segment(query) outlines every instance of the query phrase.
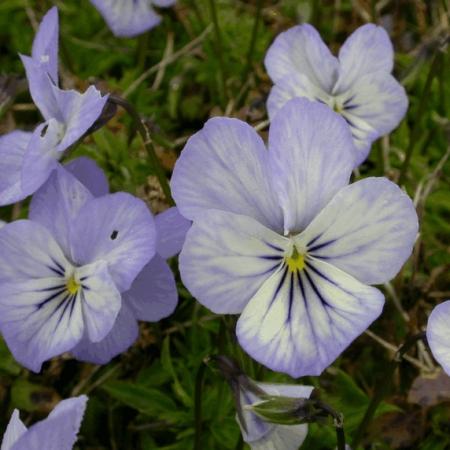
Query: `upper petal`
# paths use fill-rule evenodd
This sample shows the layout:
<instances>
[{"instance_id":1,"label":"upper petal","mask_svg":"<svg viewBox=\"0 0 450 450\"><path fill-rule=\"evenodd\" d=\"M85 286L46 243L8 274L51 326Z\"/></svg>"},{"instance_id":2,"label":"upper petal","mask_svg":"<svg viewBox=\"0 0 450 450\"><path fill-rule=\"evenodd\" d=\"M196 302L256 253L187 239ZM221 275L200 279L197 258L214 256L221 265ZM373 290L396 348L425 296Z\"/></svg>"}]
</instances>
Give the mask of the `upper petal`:
<instances>
[{"instance_id":1,"label":"upper petal","mask_svg":"<svg viewBox=\"0 0 450 450\"><path fill-rule=\"evenodd\" d=\"M129 289L134 279L155 254L156 244L156 231L153 217L144 202L137 198L125 193L117 193L93 199L85 204L80 210L77 218L73 224L72 255L77 264L82 265L99 260L105 260L118 289L122 292Z\"/></svg>"},{"instance_id":2,"label":"upper petal","mask_svg":"<svg viewBox=\"0 0 450 450\"><path fill-rule=\"evenodd\" d=\"M33 425L16 443L11 450L72 450L77 439L77 435L79 430L86 406L87 400L86 395L61 401L52 412L48 418Z\"/></svg>"},{"instance_id":3,"label":"upper petal","mask_svg":"<svg viewBox=\"0 0 450 450\"><path fill-rule=\"evenodd\" d=\"M33 133L16 130L0 137L0 173L2 174L0 180L0 206L11 204L23 199L27 196L22 192L21 179L23 159Z\"/></svg>"},{"instance_id":4,"label":"upper petal","mask_svg":"<svg viewBox=\"0 0 450 450\"><path fill-rule=\"evenodd\" d=\"M155 322L169 316L174 311L178 301L178 296L176 284L174 276L170 268L161 256L157 254L153 258L143 269L136 278L128 291L123 294L123 302L128 305L133 312L136 319L144 321Z\"/></svg>"},{"instance_id":5,"label":"upper petal","mask_svg":"<svg viewBox=\"0 0 450 450\"><path fill-rule=\"evenodd\" d=\"M2 441L1 445L0 450L11 450L13 445L27 430L27 429L23 423L20 418L19 411L15 409L12 415L5 432Z\"/></svg>"},{"instance_id":6,"label":"upper petal","mask_svg":"<svg viewBox=\"0 0 450 450\"><path fill-rule=\"evenodd\" d=\"M412 201L397 185L384 178L368 178L352 184L342 189L311 223L305 231L296 238L296 242L307 250L308 254L326 261L348 273L363 283L372 284L381 284L393 278L410 255L415 241L418 229L417 215Z\"/></svg>"},{"instance_id":7,"label":"upper petal","mask_svg":"<svg viewBox=\"0 0 450 450\"><path fill-rule=\"evenodd\" d=\"M148 0L136 0L132 1L114 0L91 0L91 2L98 10L103 17L114 34L119 37L134 37L154 27L160 23L161 17L153 11Z\"/></svg>"},{"instance_id":8,"label":"upper petal","mask_svg":"<svg viewBox=\"0 0 450 450\"><path fill-rule=\"evenodd\" d=\"M109 184L106 176L104 172L95 161L87 157L82 156L75 159L64 165L64 168L71 173L96 197L105 195L109 193Z\"/></svg>"},{"instance_id":9,"label":"upper petal","mask_svg":"<svg viewBox=\"0 0 450 450\"><path fill-rule=\"evenodd\" d=\"M242 347L255 359L273 370L287 373L294 377L309 375L320 375L356 337L360 335L380 314L384 303L384 297L378 290L362 284L354 278L331 265L310 257L304 270L292 272L284 265L269 278L249 302L241 315L237 324L237 336Z\"/></svg>"},{"instance_id":10,"label":"upper petal","mask_svg":"<svg viewBox=\"0 0 450 450\"><path fill-rule=\"evenodd\" d=\"M337 94L347 90L362 76L378 72L391 73L393 66L394 54L392 44L387 33L382 27L371 24L366 24L355 30L348 38L342 46L339 52L339 78L332 92Z\"/></svg>"},{"instance_id":11,"label":"upper petal","mask_svg":"<svg viewBox=\"0 0 450 450\"><path fill-rule=\"evenodd\" d=\"M47 181L34 195L30 204L29 218L34 221L39 223L49 230L62 248L66 255L71 255L70 242L73 225L81 207L93 197L87 188L62 166L57 166Z\"/></svg>"},{"instance_id":12,"label":"upper petal","mask_svg":"<svg viewBox=\"0 0 450 450\"><path fill-rule=\"evenodd\" d=\"M205 213L200 220L195 221L187 235L186 241L180 256L180 271L183 282L197 300L216 313L228 313L233 314L240 313L248 302L264 282L277 268L282 262L285 250L288 245L288 240L265 227L249 217L211 210Z\"/></svg>"},{"instance_id":13,"label":"upper petal","mask_svg":"<svg viewBox=\"0 0 450 450\"><path fill-rule=\"evenodd\" d=\"M303 230L328 202L340 188L348 184L355 158L355 151L351 134L345 121L327 106L316 102L311 102L305 99L293 99L286 104L275 117L271 125L269 135L269 155L274 183L284 214L284 232L293 232Z\"/></svg>"},{"instance_id":14,"label":"upper petal","mask_svg":"<svg viewBox=\"0 0 450 450\"><path fill-rule=\"evenodd\" d=\"M155 221L157 233L157 253L166 259L176 255L180 252L183 246L187 232L191 226L192 222L181 215L177 207L173 207L155 216Z\"/></svg>"},{"instance_id":15,"label":"upper petal","mask_svg":"<svg viewBox=\"0 0 450 450\"><path fill-rule=\"evenodd\" d=\"M273 43L268 50L265 59L265 65L269 75L276 84L281 83L283 79L286 75L291 75L296 73L304 75L311 83L326 92L330 92L338 76L338 61L331 53L328 48L323 42L315 28L308 24L296 26L278 35Z\"/></svg>"},{"instance_id":16,"label":"upper petal","mask_svg":"<svg viewBox=\"0 0 450 450\"><path fill-rule=\"evenodd\" d=\"M450 300L448 300L435 307L429 317L428 321L426 334L427 336L427 340L433 355L435 358L443 368L446 373L450 375L450 335L449 331L450 313Z\"/></svg>"},{"instance_id":17,"label":"upper petal","mask_svg":"<svg viewBox=\"0 0 450 450\"><path fill-rule=\"evenodd\" d=\"M173 194L182 215L191 220L209 209L219 209L237 214L244 214L275 230L283 230L282 214L272 187L268 162L268 153L262 140L253 128L240 120L225 118L213 118L206 123L203 129L189 139L175 166L171 184Z\"/></svg>"},{"instance_id":18,"label":"upper petal","mask_svg":"<svg viewBox=\"0 0 450 450\"><path fill-rule=\"evenodd\" d=\"M58 10L56 6L48 11L42 20L33 42L32 51L32 58L39 63L43 69L47 71L55 84L58 84L58 52L59 30L59 25Z\"/></svg>"}]
</instances>

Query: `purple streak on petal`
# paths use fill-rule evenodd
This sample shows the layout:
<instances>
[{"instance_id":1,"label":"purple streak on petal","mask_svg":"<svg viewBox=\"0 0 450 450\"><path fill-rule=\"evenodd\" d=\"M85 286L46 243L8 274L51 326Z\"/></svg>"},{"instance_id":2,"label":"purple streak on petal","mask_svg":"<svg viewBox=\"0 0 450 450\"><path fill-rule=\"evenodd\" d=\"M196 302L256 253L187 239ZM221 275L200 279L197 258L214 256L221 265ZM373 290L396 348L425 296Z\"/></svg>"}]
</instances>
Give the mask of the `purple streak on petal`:
<instances>
[{"instance_id":1,"label":"purple streak on petal","mask_svg":"<svg viewBox=\"0 0 450 450\"><path fill-rule=\"evenodd\" d=\"M155 221L157 233L157 253L161 256L166 259L176 255L181 251L185 240L186 234L190 228L192 223L181 215L177 207L173 207L155 216Z\"/></svg>"},{"instance_id":2,"label":"purple streak on petal","mask_svg":"<svg viewBox=\"0 0 450 450\"><path fill-rule=\"evenodd\" d=\"M52 7L46 14L42 20L34 40L32 50L32 58L41 65L42 68L47 71L54 83L58 85L58 52L59 30L59 26L58 11L57 7Z\"/></svg>"},{"instance_id":3,"label":"purple streak on petal","mask_svg":"<svg viewBox=\"0 0 450 450\"><path fill-rule=\"evenodd\" d=\"M96 364L107 364L111 359L127 350L135 342L138 337L139 330L136 318L129 307L124 302L118 315L113 327L109 333L104 339L96 343L91 342L86 335L81 341L71 352L75 358L79 360Z\"/></svg>"},{"instance_id":4,"label":"purple streak on petal","mask_svg":"<svg viewBox=\"0 0 450 450\"><path fill-rule=\"evenodd\" d=\"M72 450L77 438L78 433L86 407L87 399L86 395L61 401L46 419L35 424L25 433L21 437L12 448L11 450Z\"/></svg>"},{"instance_id":5,"label":"purple streak on petal","mask_svg":"<svg viewBox=\"0 0 450 450\"><path fill-rule=\"evenodd\" d=\"M0 234L0 305L0 329L14 357L27 368L38 373L43 362L72 348L82 338L84 328L81 305L78 296L70 296L65 288L66 284L65 274L70 272L72 266L63 254L59 246L46 229L39 224L29 221L16 221L4 227Z\"/></svg>"},{"instance_id":6,"label":"purple streak on petal","mask_svg":"<svg viewBox=\"0 0 450 450\"><path fill-rule=\"evenodd\" d=\"M297 232L305 228L328 202L338 190L348 184L355 159L356 152L348 126L342 118L327 106L304 99L293 99L288 102L275 117L272 122L269 134L269 154L275 186L284 214L284 232Z\"/></svg>"},{"instance_id":7,"label":"purple streak on petal","mask_svg":"<svg viewBox=\"0 0 450 450\"><path fill-rule=\"evenodd\" d=\"M61 155L55 148L59 140L61 129L61 124L51 118L48 122L39 125L33 133L24 156L21 176L22 192L24 196L30 195L37 191L47 180L51 173L58 166L58 160Z\"/></svg>"},{"instance_id":8,"label":"purple streak on petal","mask_svg":"<svg viewBox=\"0 0 450 450\"><path fill-rule=\"evenodd\" d=\"M57 147L57 151L63 151L69 147L84 135L99 117L108 99L108 95L102 96L95 86L91 86L82 94L74 90L63 90L55 86L51 86L65 127L64 134Z\"/></svg>"},{"instance_id":9,"label":"purple streak on petal","mask_svg":"<svg viewBox=\"0 0 450 450\"><path fill-rule=\"evenodd\" d=\"M98 10L114 34L119 37L133 37L145 32L158 25L161 20L160 16L154 12L149 1L145 0L124 1L122 0L91 0L91 2Z\"/></svg>"},{"instance_id":10,"label":"purple streak on petal","mask_svg":"<svg viewBox=\"0 0 450 450\"><path fill-rule=\"evenodd\" d=\"M303 75L316 89L320 89L324 92L330 92L338 76L338 61L330 52L318 33L315 28L308 24L304 24L292 28L278 35L266 54L265 61L265 65L270 77L277 84L282 82L283 77L298 74Z\"/></svg>"},{"instance_id":11,"label":"purple streak on petal","mask_svg":"<svg viewBox=\"0 0 450 450\"><path fill-rule=\"evenodd\" d=\"M22 194L21 179L22 167L24 156L33 133L16 130L0 137L0 171L1 175L0 182L0 206L2 206L14 203L25 198L26 195Z\"/></svg>"},{"instance_id":12,"label":"purple streak on petal","mask_svg":"<svg viewBox=\"0 0 450 450\"><path fill-rule=\"evenodd\" d=\"M388 281L394 277L411 254L418 230L418 220L414 206L410 198L395 184L384 178L376 178L370 177L352 184L342 189L296 239L300 247L307 248L309 254L316 258L323 259L363 282L369 284L380 284Z\"/></svg>"},{"instance_id":13,"label":"purple streak on petal","mask_svg":"<svg viewBox=\"0 0 450 450\"><path fill-rule=\"evenodd\" d=\"M75 159L64 165L64 168L71 173L86 187L87 187L94 197L99 197L109 193L109 186L107 178L103 171L94 160L83 156Z\"/></svg>"},{"instance_id":14,"label":"purple streak on petal","mask_svg":"<svg viewBox=\"0 0 450 450\"><path fill-rule=\"evenodd\" d=\"M382 73L388 74L392 71L394 58L394 54L392 44L387 33L382 27L371 24L366 24L353 32L340 49L339 54L340 71L338 80L333 90L333 94L338 94L347 90L362 77L369 74Z\"/></svg>"},{"instance_id":15,"label":"purple streak on petal","mask_svg":"<svg viewBox=\"0 0 450 450\"><path fill-rule=\"evenodd\" d=\"M178 300L177 289L173 273L170 268L161 256L155 255L151 261L146 265L134 281L130 289L123 294L123 302L131 308L135 315L136 319L143 321L156 322L172 314L176 307Z\"/></svg>"},{"instance_id":16,"label":"purple streak on petal","mask_svg":"<svg viewBox=\"0 0 450 450\"><path fill-rule=\"evenodd\" d=\"M426 332L428 343L434 357L442 367L447 374L450 375L450 337L449 333L450 311L450 300L448 300L436 306L431 313L428 320L427 330Z\"/></svg>"},{"instance_id":17,"label":"purple streak on petal","mask_svg":"<svg viewBox=\"0 0 450 450\"><path fill-rule=\"evenodd\" d=\"M180 256L180 271L183 282L197 300L216 313L236 314L241 312L249 301L256 293L264 282L275 272L282 262L289 241L249 217L218 211L211 210L205 213L199 220L195 221L187 235L186 241Z\"/></svg>"},{"instance_id":18,"label":"purple streak on petal","mask_svg":"<svg viewBox=\"0 0 450 450\"><path fill-rule=\"evenodd\" d=\"M213 118L208 121L202 129L189 139L175 166L171 183L173 195L181 214L189 219L194 219L197 215L201 216L207 209L218 209L238 214L244 214L277 231L283 231L283 217L270 178L269 156L262 140L253 128L240 120L227 118Z\"/></svg>"},{"instance_id":19,"label":"purple streak on petal","mask_svg":"<svg viewBox=\"0 0 450 450\"><path fill-rule=\"evenodd\" d=\"M58 166L52 173L47 181L34 195L31 201L30 207L29 218L33 221L41 224L48 229L61 247L66 255L71 255L70 242L73 224L81 208L87 202L93 198L93 196L86 187L62 166Z\"/></svg>"},{"instance_id":20,"label":"purple streak on petal","mask_svg":"<svg viewBox=\"0 0 450 450\"><path fill-rule=\"evenodd\" d=\"M77 264L82 265L101 259L106 261L112 276L121 293L128 290L138 274L154 255L156 247L156 231L153 217L144 202L126 193L117 193L93 199L82 208L73 226L72 256Z\"/></svg>"},{"instance_id":21,"label":"purple streak on petal","mask_svg":"<svg viewBox=\"0 0 450 450\"><path fill-rule=\"evenodd\" d=\"M53 118L63 123L63 120L53 88L55 86L46 70L37 61L30 57L23 55L19 55L25 68L26 74L28 81L30 93L34 102L42 114L45 120L48 120Z\"/></svg>"},{"instance_id":22,"label":"purple streak on petal","mask_svg":"<svg viewBox=\"0 0 450 450\"><path fill-rule=\"evenodd\" d=\"M15 409L12 415L5 432L3 438L1 445L1 450L11 450L13 445L27 430L26 426L23 423L20 418L19 411Z\"/></svg>"},{"instance_id":23,"label":"purple streak on petal","mask_svg":"<svg viewBox=\"0 0 450 450\"><path fill-rule=\"evenodd\" d=\"M240 317L237 326L238 339L243 348L255 359L273 370L287 373L293 377L308 375L318 375L334 361L350 343L366 329L381 313L385 298L377 289L364 285L344 272L327 263L309 258L305 269L298 272L291 272L285 267L273 274L249 302Z\"/></svg>"}]
</instances>

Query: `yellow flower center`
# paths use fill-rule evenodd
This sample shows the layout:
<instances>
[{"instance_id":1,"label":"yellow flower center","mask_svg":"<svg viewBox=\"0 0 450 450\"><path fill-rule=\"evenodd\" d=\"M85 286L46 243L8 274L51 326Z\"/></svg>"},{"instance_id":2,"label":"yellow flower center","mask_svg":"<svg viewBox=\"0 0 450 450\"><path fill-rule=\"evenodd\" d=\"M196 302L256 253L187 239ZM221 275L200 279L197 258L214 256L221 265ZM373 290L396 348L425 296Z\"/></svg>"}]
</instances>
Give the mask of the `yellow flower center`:
<instances>
[{"instance_id":1,"label":"yellow flower center","mask_svg":"<svg viewBox=\"0 0 450 450\"><path fill-rule=\"evenodd\" d=\"M295 246L291 255L291 256L285 258L285 261L289 269L289 271L294 272L300 271L304 269L305 267L305 255L299 253Z\"/></svg>"},{"instance_id":2,"label":"yellow flower center","mask_svg":"<svg viewBox=\"0 0 450 450\"><path fill-rule=\"evenodd\" d=\"M67 291L71 294L73 295L77 294L78 290L79 290L81 285L80 284L75 278L73 275L67 280L66 287Z\"/></svg>"}]
</instances>

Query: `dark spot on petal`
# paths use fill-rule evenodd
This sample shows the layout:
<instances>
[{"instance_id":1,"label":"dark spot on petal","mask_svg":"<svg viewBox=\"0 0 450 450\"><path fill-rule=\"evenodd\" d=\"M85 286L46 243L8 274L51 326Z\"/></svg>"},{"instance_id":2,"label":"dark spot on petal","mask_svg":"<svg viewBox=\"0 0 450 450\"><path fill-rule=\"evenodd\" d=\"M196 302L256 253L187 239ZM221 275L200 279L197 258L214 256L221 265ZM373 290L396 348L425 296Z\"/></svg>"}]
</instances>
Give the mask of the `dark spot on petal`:
<instances>
[{"instance_id":1,"label":"dark spot on petal","mask_svg":"<svg viewBox=\"0 0 450 450\"><path fill-rule=\"evenodd\" d=\"M45 136L48 129L48 124L46 124L41 131L40 136L43 137Z\"/></svg>"},{"instance_id":2,"label":"dark spot on petal","mask_svg":"<svg viewBox=\"0 0 450 450\"><path fill-rule=\"evenodd\" d=\"M115 240L118 236L119 232L116 230L114 230L111 235L111 237L110 235L111 240Z\"/></svg>"}]
</instances>

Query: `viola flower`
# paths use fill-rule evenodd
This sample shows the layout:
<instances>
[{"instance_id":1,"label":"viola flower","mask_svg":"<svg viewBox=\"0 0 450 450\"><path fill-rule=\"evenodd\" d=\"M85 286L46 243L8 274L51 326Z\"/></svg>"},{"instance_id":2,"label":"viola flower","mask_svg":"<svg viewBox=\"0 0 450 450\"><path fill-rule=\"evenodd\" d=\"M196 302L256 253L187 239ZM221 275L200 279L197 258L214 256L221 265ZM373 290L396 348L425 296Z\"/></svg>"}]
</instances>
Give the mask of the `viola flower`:
<instances>
[{"instance_id":1,"label":"viola flower","mask_svg":"<svg viewBox=\"0 0 450 450\"><path fill-rule=\"evenodd\" d=\"M293 376L318 375L338 357L341 352L380 315L384 302L383 293L367 285L383 283L393 278L411 253L418 229L417 217L412 201L399 187L385 178L368 178L348 185L354 163L354 149L351 133L343 118L322 104L304 99L293 99L282 108L271 123L268 150L254 129L238 119L211 118L203 129L190 138L176 164L171 182L173 195L182 215L194 221L180 256L180 269L183 282L200 303L219 314L240 314L237 326L237 337L242 347L255 359L270 368Z\"/></svg>"},{"instance_id":2,"label":"viola flower","mask_svg":"<svg viewBox=\"0 0 450 450\"><path fill-rule=\"evenodd\" d=\"M396 128L406 113L408 101L404 88L391 75L394 59L393 47L388 35L382 27L369 24L359 27L346 41L342 46L337 57L331 54L314 27L308 24L304 24L292 28L280 34L268 50L265 60L265 66L274 84L267 102L268 113L271 120L287 101L295 97L304 97L324 103L343 116L350 127L356 148L355 159L355 166L359 165L367 158L372 142Z\"/></svg>"},{"instance_id":3,"label":"viola flower","mask_svg":"<svg viewBox=\"0 0 450 450\"><path fill-rule=\"evenodd\" d=\"M157 232L154 219L143 201L125 193L108 194L96 197L91 193L105 194L103 187L96 182L91 192L69 172L58 166L49 179L33 197L30 207L29 220L21 220L5 225L0 232L0 330L9 348L17 360L31 370L38 372L43 362L57 355L70 351L78 359L99 363L105 363L132 344L138 335L137 320L156 321L171 313L177 302L176 286L172 273L162 257L156 254ZM94 167L84 167L84 179L96 180ZM78 162L68 170L80 170L83 164Z\"/></svg>"},{"instance_id":4,"label":"viola flower","mask_svg":"<svg viewBox=\"0 0 450 450\"><path fill-rule=\"evenodd\" d=\"M435 307L429 317L426 334L428 343L433 355L448 375L450 375L450 337L448 329L448 326L450 318L450 300L448 300Z\"/></svg>"},{"instance_id":5,"label":"viola flower","mask_svg":"<svg viewBox=\"0 0 450 450\"><path fill-rule=\"evenodd\" d=\"M120 37L134 37L147 31L155 27L161 22L161 18L154 10L152 6L161 7L168 7L174 5L177 0L91 0L92 4L101 14L115 36Z\"/></svg>"},{"instance_id":6,"label":"viola flower","mask_svg":"<svg viewBox=\"0 0 450 450\"><path fill-rule=\"evenodd\" d=\"M258 395L240 384L239 397L240 407L242 414L237 416L237 420L241 430L244 441L249 444L251 450L298 450L307 436L308 428L307 424L293 425L282 425L265 422L248 408L261 401L261 394ZM288 397L302 399L309 398L314 388L309 386L263 383L251 381L266 395Z\"/></svg>"},{"instance_id":7,"label":"viola flower","mask_svg":"<svg viewBox=\"0 0 450 450\"><path fill-rule=\"evenodd\" d=\"M77 438L78 433L86 407L87 400L87 396L80 396L61 401L50 414L46 419L36 423L28 429L20 419L18 409L14 410L1 444L1 450L37 450L41 449L50 450L72 450Z\"/></svg>"},{"instance_id":8,"label":"viola flower","mask_svg":"<svg viewBox=\"0 0 450 450\"><path fill-rule=\"evenodd\" d=\"M73 90L63 90L58 87L58 11L55 6L44 17L34 40L32 50L32 57L20 55L26 71L31 97L46 120L32 132L15 131L0 137L0 170L3 175L0 185L0 206L20 201L36 191L47 179L67 149L84 135L99 117L107 100L107 96L102 97L99 91L92 85L83 95Z\"/></svg>"}]
</instances>

